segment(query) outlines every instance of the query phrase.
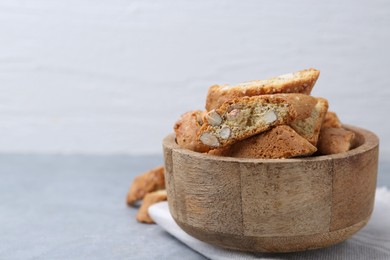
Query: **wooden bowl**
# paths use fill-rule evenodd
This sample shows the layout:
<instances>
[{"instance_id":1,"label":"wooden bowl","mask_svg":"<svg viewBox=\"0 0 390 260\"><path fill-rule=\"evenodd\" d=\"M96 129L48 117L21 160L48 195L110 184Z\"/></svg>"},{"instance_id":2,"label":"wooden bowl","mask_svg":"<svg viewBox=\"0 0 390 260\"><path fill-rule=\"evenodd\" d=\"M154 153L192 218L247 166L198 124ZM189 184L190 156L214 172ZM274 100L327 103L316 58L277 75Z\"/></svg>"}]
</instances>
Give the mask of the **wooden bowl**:
<instances>
[{"instance_id":1,"label":"wooden bowl","mask_svg":"<svg viewBox=\"0 0 390 260\"><path fill-rule=\"evenodd\" d=\"M181 148L176 143L174 134L167 136L163 141L169 209L177 224L190 235L205 242L227 248L253 252L291 252L325 247L344 241L364 226L369 219L373 209L377 174L379 141L376 135L366 130L351 126L344 126L357 134L357 147L347 152L333 155L291 159L245 159L214 156L195 152Z\"/></svg>"}]
</instances>

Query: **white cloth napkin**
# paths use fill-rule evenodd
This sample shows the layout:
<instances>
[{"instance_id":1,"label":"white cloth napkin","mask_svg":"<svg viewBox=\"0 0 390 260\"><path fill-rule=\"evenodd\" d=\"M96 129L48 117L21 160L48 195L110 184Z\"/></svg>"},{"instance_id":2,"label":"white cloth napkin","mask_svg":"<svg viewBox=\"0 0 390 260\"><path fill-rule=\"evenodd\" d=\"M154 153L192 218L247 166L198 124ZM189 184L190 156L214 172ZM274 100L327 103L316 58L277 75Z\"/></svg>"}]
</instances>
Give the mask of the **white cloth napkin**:
<instances>
[{"instance_id":1,"label":"white cloth napkin","mask_svg":"<svg viewBox=\"0 0 390 260\"><path fill-rule=\"evenodd\" d=\"M313 250L302 252L278 254L250 253L245 253L214 246L203 242L185 233L176 223L173 219L169 211L167 202L161 202L154 205L149 208L149 214L157 224L186 245L208 258L217 260L221 259L349 259L354 260L365 259L390 259L390 191L386 188L377 188L374 212L368 224L361 230L351 238L344 242L324 249Z\"/></svg>"}]
</instances>

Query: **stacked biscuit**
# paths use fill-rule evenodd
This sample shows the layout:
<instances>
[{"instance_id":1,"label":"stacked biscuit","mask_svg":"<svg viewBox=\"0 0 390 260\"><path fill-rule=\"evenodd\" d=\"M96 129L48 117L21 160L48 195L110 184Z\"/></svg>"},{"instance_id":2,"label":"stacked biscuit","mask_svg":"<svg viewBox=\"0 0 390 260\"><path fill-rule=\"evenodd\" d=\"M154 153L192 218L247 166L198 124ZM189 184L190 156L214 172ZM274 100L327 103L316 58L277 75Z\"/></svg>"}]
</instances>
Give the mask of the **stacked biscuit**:
<instances>
[{"instance_id":1,"label":"stacked biscuit","mask_svg":"<svg viewBox=\"0 0 390 260\"><path fill-rule=\"evenodd\" d=\"M225 85L214 85L209 88L206 101L206 111L195 110L183 114L174 127L177 142L181 147L198 152L204 152L214 155L247 158L287 158L311 155L315 153L320 154L330 154L348 151L353 146L354 133L343 128L335 113L327 112L329 103L326 99L309 96L319 76L320 72L314 69L308 69L264 80L250 81L233 86Z\"/></svg>"},{"instance_id":2,"label":"stacked biscuit","mask_svg":"<svg viewBox=\"0 0 390 260\"><path fill-rule=\"evenodd\" d=\"M336 114L328 111L328 101L323 98L309 96L319 76L320 72L314 69L308 69L264 80L250 81L233 86L225 85L215 85L210 87L207 95L205 111L197 110L187 112L175 123L174 128L177 143L182 147L197 152L207 153L211 156L226 156L240 158L278 159L316 155L324 155L345 152L353 147L355 134L343 128ZM128 205L135 205L138 200L144 200L137 214L137 220L146 223L153 223L147 212L149 206L159 201L167 199L164 180L164 168L160 166L137 177L130 188L127 198Z\"/></svg>"},{"instance_id":3,"label":"stacked biscuit","mask_svg":"<svg viewBox=\"0 0 390 260\"><path fill-rule=\"evenodd\" d=\"M148 214L148 210L149 206L158 202L167 200L167 194L165 188L165 172L163 166L159 166L136 177L133 182L127 195L126 201L128 206L135 206L139 200L143 200L142 204L139 209L136 217L139 222L148 223L154 223Z\"/></svg>"}]
</instances>

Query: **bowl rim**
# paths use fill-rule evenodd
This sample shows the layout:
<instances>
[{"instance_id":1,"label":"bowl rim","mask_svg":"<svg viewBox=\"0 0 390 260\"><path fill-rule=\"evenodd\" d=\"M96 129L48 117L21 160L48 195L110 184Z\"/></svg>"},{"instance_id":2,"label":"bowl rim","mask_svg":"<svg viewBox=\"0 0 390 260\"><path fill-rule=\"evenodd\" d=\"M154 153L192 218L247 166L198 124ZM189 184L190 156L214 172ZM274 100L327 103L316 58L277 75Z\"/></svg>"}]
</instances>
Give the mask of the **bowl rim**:
<instances>
[{"instance_id":1,"label":"bowl rim","mask_svg":"<svg viewBox=\"0 0 390 260\"><path fill-rule=\"evenodd\" d=\"M341 159L362 153L373 149L379 146L379 139L376 134L368 130L358 127L350 125L343 125L343 129L344 128L353 132L358 135L363 139L360 145L346 152L336 154L328 155L321 155L308 157L304 157L283 159L264 159L242 158L229 157L212 155L209 154L192 151L188 149L180 147L176 142L174 133L167 135L163 140L163 146L169 148L174 151L193 157L198 157L198 159L232 162L253 163L298 163L314 161L323 161L328 160Z\"/></svg>"}]
</instances>

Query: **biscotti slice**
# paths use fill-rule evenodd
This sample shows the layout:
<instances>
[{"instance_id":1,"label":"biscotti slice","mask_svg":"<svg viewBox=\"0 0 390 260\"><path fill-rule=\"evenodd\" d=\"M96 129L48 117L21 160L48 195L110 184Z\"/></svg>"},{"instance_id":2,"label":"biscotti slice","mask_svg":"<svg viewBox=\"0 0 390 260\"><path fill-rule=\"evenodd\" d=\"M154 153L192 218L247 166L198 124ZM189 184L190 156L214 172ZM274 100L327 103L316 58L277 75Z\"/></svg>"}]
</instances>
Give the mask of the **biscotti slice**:
<instances>
[{"instance_id":1,"label":"biscotti slice","mask_svg":"<svg viewBox=\"0 0 390 260\"><path fill-rule=\"evenodd\" d=\"M318 139L321 127L324 117L327 112L328 106L328 100L321 98L317 98L317 104L313 109L309 118L298 120L293 121L290 125L297 133L309 141L312 145L316 146Z\"/></svg>"},{"instance_id":2,"label":"biscotti slice","mask_svg":"<svg viewBox=\"0 0 390 260\"><path fill-rule=\"evenodd\" d=\"M355 135L353 132L346 130L342 128L330 127L324 127L326 128L321 128L321 130L317 146L319 153L324 155L335 154L349 151L353 146Z\"/></svg>"},{"instance_id":3,"label":"biscotti slice","mask_svg":"<svg viewBox=\"0 0 390 260\"><path fill-rule=\"evenodd\" d=\"M162 201L166 201L167 199L167 191L165 190L160 190L146 194L143 201L141 206L138 211L136 218L139 222L151 224L154 223L153 218L152 220L148 213L148 208L152 205Z\"/></svg>"},{"instance_id":4,"label":"biscotti slice","mask_svg":"<svg viewBox=\"0 0 390 260\"><path fill-rule=\"evenodd\" d=\"M277 125L288 124L297 119L303 119L309 117L317 101L314 97L302 94L277 94L273 95L264 95L249 97L243 97L225 102L220 108L208 112L204 119L204 123L201 128L198 136L200 141L204 144L212 148L221 147L232 144L236 142L260 133L267 130L271 127Z\"/></svg>"},{"instance_id":5,"label":"biscotti slice","mask_svg":"<svg viewBox=\"0 0 390 260\"><path fill-rule=\"evenodd\" d=\"M259 158L268 159L287 158L312 155L318 149L307 140L301 136L290 127L286 125L279 125L281 126L276 126L266 132L259 134L238 142L227 148L221 148L210 151L209 154L220 156L227 156L241 158Z\"/></svg>"},{"instance_id":6,"label":"biscotti slice","mask_svg":"<svg viewBox=\"0 0 390 260\"><path fill-rule=\"evenodd\" d=\"M127 205L133 205L139 200L143 199L146 194L157 190L165 188L165 171L163 166L159 166L136 177L135 178L131 186L127 195Z\"/></svg>"},{"instance_id":7,"label":"biscotti slice","mask_svg":"<svg viewBox=\"0 0 390 260\"><path fill-rule=\"evenodd\" d=\"M328 111L326 114L322 124L322 128L333 127L337 128L341 128L342 126L342 125L336 113L334 112Z\"/></svg>"},{"instance_id":8,"label":"biscotti slice","mask_svg":"<svg viewBox=\"0 0 390 260\"><path fill-rule=\"evenodd\" d=\"M209 151L206 153L210 155L221 156L230 156L230 152L231 146L223 146L225 147L220 147ZM241 141L237 142L238 143Z\"/></svg>"},{"instance_id":9,"label":"biscotti slice","mask_svg":"<svg viewBox=\"0 0 390 260\"><path fill-rule=\"evenodd\" d=\"M190 111L182 115L179 120L175 123L174 127L174 131L176 135L176 142L182 147L191 150L199 152L205 152L209 150L209 147L200 142L197 138L200 129L203 122L203 111L199 110L193 110L195 111Z\"/></svg>"},{"instance_id":10,"label":"biscotti slice","mask_svg":"<svg viewBox=\"0 0 390 260\"><path fill-rule=\"evenodd\" d=\"M242 83L233 86L227 85L214 85L209 88L206 100L206 110L209 111L218 108L225 102L229 100L245 96L253 96L266 94L289 93L295 93L310 94L313 87L319 77L320 71L313 69L309 69L283 75L265 80L256 80Z\"/></svg>"}]
</instances>

